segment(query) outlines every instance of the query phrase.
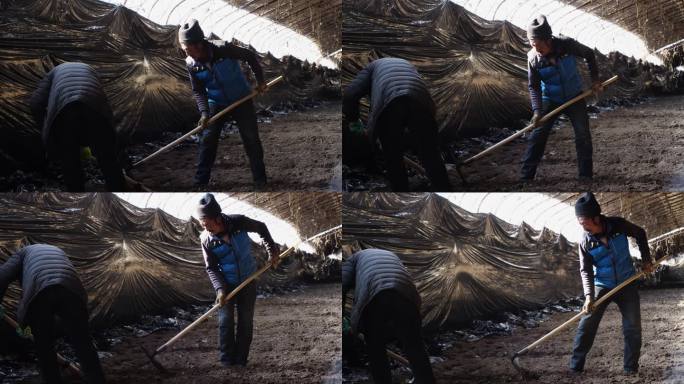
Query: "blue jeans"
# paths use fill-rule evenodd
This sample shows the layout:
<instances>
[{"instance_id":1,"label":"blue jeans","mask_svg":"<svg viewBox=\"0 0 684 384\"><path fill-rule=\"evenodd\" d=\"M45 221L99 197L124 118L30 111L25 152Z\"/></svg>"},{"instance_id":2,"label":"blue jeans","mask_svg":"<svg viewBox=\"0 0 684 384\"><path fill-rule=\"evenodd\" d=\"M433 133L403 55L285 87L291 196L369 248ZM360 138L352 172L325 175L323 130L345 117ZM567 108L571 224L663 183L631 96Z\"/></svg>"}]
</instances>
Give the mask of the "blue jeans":
<instances>
[{"instance_id":1,"label":"blue jeans","mask_svg":"<svg viewBox=\"0 0 684 384\"><path fill-rule=\"evenodd\" d=\"M592 177L593 173L593 165L592 154L593 150L587 110L585 101L581 100L566 108L562 113L566 115L570 120L574 129L576 150L578 163L578 172L580 177ZM543 156L548 137L553 126L559 115L556 116L547 121L544 125L533 130L528 140L529 144L522 160L521 177L528 179L533 179L536 173L536 170ZM560 106L554 103L549 104L545 104L543 114L547 113Z\"/></svg>"},{"instance_id":2,"label":"blue jeans","mask_svg":"<svg viewBox=\"0 0 684 384\"><path fill-rule=\"evenodd\" d=\"M573 354L570 364L570 368L579 371L583 370L586 356L591 348L601 319L608 304L614 301L618 306L622 315L622 323L624 342L624 369L630 371L638 371L639 365L640 350L642 342L641 331L640 300L637 285L633 283L623 289L606 302L597 307L589 314L582 317L574 342ZM596 286L596 294L598 298L607 293L609 289Z\"/></svg>"},{"instance_id":3,"label":"blue jeans","mask_svg":"<svg viewBox=\"0 0 684 384\"><path fill-rule=\"evenodd\" d=\"M219 330L219 338L220 360L230 364L235 364L246 365L253 334L253 322L254 310L257 292L256 289L256 284L253 282L246 286L234 297L230 300L222 307L218 310ZM237 331L235 326L234 313L237 307ZM228 287L231 290L236 287Z\"/></svg>"},{"instance_id":4,"label":"blue jeans","mask_svg":"<svg viewBox=\"0 0 684 384\"><path fill-rule=\"evenodd\" d=\"M236 121L244 148L249 161L254 182L259 183L266 183L266 178L265 166L263 159L263 149L259 136L256 115L252 101L248 100L233 110L229 116ZM210 179L211 169L215 161L221 131L223 126L223 122L219 122L211 125L201 132L200 137L199 156L197 170L195 177L195 184L207 184ZM226 106L210 104L210 114L213 116L225 108Z\"/></svg>"}]
</instances>

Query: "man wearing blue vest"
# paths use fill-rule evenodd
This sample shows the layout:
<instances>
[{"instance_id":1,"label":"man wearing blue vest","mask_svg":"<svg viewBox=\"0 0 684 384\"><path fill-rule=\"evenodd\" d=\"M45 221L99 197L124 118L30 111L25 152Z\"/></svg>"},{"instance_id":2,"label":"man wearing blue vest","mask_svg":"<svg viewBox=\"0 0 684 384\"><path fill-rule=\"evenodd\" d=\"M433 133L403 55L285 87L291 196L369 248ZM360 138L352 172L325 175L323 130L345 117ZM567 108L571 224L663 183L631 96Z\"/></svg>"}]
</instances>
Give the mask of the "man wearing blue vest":
<instances>
[{"instance_id":1,"label":"man wearing blue vest","mask_svg":"<svg viewBox=\"0 0 684 384\"><path fill-rule=\"evenodd\" d=\"M257 80L257 90L262 93L267 89L262 70L255 54L251 51L226 42L206 40L197 20L193 19L179 27L179 39L181 46L187 54L186 63L195 100L201 115L199 123L204 129L200 135L200 150L197 171L195 177L195 185L199 187L208 185L212 166L215 160L222 123L208 124L210 118L234 102L251 93L252 89L241 69L240 61L247 61ZM245 150L248 157L255 186L261 188L266 185L267 180L263 158L263 150L258 131L257 120L253 102L249 100L242 103L230 113L230 118L236 121Z\"/></svg>"},{"instance_id":2,"label":"man wearing blue vest","mask_svg":"<svg viewBox=\"0 0 684 384\"><path fill-rule=\"evenodd\" d=\"M622 315L624 343L624 371L628 374L638 373L641 342L641 328L640 305L637 281L622 289L608 300L597 307L593 305L594 301L636 273L629 251L628 236L636 239L643 262L643 270L649 273L653 271L653 261L651 260L646 233L642 228L619 217L607 217L601 214L600 206L592 193L588 192L582 195L575 204L575 210L578 221L586 232L579 246L580 271L585 299L584 309L589 312L580 321L574 344L573 353L570 364L570 372L575 375L583 371L586 357L593 343L601 319L609 303L614 301L618 306Z\"/></svg>"},{"instance_id":3,"label":"man wearing blue vest","mask_svg":"<svg viewBox=\"0 0 684 384\"><path fill-rule=\"evenodd\" d=\"M582 79L577 67L577 57L582 58L586 60L593 84L592 89L596 92L602 91L602 86L599 80L598 68L593 50L570 38L564 37L553 37L551 28L545 16L541 15L532 21L528 29L527 36L533 48L528 53L528 82L533 113L531 124L537 125L542 116L578 95L582 92ZM563 112L571 121L574 131L580 181L590 182L593 176L592 145L588 114L585 100L580 100L566 108ZM529 137L529 144L522 160L521 181L526 182L533 180L538 166L543 156L546 143L551 130L558 116L556 115L541 126L535 129Z\"/></svg>"},{"instance_id":4,"label":"man wearing blue vest","mask_svg":"<svg viewBox=\"0 0 684 384\"><path fill-rule=\"evenodd\" d=\"M256 271L256 261L251 252L251 241L247 233L252 232L258 233L266 244L270 262L276 267L278 260L278 247L272 238L265 224L242 215L227 215L222 213L220 206L212 194L208 193L201 198L197 210L197 215L204 229L200 237L207 273L217 294L217 303L221 305L219 312L219 337L220 361L225 366L237 365L246 366L250 347L252 341L254 308L256 299L256 284L253 280L231 299L227 301L227 295ZM237 333L235 329L234 311L237 307Z\"/></svg>"}]
</instances>

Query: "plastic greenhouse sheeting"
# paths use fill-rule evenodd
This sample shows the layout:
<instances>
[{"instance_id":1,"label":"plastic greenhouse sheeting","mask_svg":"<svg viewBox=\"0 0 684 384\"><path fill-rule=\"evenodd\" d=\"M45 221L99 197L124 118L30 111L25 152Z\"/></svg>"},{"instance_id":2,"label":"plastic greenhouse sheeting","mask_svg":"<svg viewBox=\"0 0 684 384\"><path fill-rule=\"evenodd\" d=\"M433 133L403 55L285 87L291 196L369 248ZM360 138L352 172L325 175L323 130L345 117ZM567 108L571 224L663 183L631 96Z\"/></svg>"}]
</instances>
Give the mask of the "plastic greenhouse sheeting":
<instances>
[{"instance_id":1,"label":"plastic greenhouse sheeting","mask_svg":"<svg viewBox=\"0 0 684 384\"><path fill-rule=\"evenodd\" d=\"M527 53L529 49L525 31L506 21L488 21L447 0L375 0L369 1L351 0L344 3L342 76L344 85L349 83L360 70L372 60L383 57L398 57L411 61L427 82L438 109L437 116L441 135L447 140L483 134L487 128L495 126L512 126L517 119L527 119L531 114L527 78ZM605 92L602 97L624 96L632 97L643 91L646 85L657 80L653 73L665 68L628 60L624 55L612 52L610 58L595 50L601 78L606 79L615 74L621 74L621 80ZM586 90L590 84L585 62L578 60L578 66L583 74Z\"/></svg>"},{"instance_id":2,"label":"plastic greenhouse sheeting","mask_svg":"<svg viewBox=\"0 0 684 384\"><path fill-rule=\"evenodd\" d=\"M172 307L214 301L215 294L207 277L199 240L200 225L196 220L187 221L178 219L158 209L140 209L111 194L0 194L0 262L4 262L13 252L26 244L45 243L62 248L76 266L88 294L91 322L105 325L147 314L162 312ZM339 263L319 256L296 252L281 263L277 270L269 270L258 279L259 286L278 286L302 277L317 279L339 272ZM6 294L4 302L13 314L21 291L13 283ZM321 239L314 245L324 252L339 246L338 238L332 235ZM260 267L269 257L260 245L252 242L252 250Z\"/></svg>"},{"instance_id":3,"label":"plastic greenhouse sheeting","mask_svg":"<svg viewBox=\"0 0 684 384\"><path fill-rule=\"evenodd\" d=\"M669 282L684 283L684 229L674 235L660 240L650 245L653 252L656 258L661 258L665 256L671 257L664 264L662 276L662 281Z\"/></svg>"},{"instance_id":4,"label":"plastic greenhouse sheeting","mask_svg":"<svg viewBox=\"0 0 684 384\"><path fill-rule=\"evenodd\" d=\"M462 324L469 321L505 311L537 309L556 300L578 296L582 294L576 245L567 241L564 237L546 229L536 231L526 224L516 226L503 221L490 214L473 214L452 204L443 197L433 194L401 194L383 193L373 194L345 193L343 216L345 258L360 249L377 248L388 250L397 254L409 270L422 298L423 326L429 328Z\"/></svg>"},{"instance_id":5,"label":"plastic greenhouse sheeting","mask_svg":"<svg viewBox=\"0 0 684 384\"><path fill-rule=\"evenodd\" d=\"M0 23L0 126L2 130L0 144L0 158L20 164L40 165L44 157L40 142L40 128L35 124L28 105L28 99L40 79L55 66L66 61L84 62L94 67L99 74L113 111L117 132L123 142L137 142L160 137L164 131L187 131L194 126L199 117L185 67L185 56L177 42L177 26L166 26L155 24L127 8L93 0L10 0L1 2ZM310 65L288 56L280 61L269 55L260 55L266 79L271 79L284 73L286 79L266 95L257 98L257 104L266 106L280 103L299 102L318 97L339 97L339 73L335 70ZM246 75L251 76L251 71L245 66Z\"/></svg>"}]
</instances>

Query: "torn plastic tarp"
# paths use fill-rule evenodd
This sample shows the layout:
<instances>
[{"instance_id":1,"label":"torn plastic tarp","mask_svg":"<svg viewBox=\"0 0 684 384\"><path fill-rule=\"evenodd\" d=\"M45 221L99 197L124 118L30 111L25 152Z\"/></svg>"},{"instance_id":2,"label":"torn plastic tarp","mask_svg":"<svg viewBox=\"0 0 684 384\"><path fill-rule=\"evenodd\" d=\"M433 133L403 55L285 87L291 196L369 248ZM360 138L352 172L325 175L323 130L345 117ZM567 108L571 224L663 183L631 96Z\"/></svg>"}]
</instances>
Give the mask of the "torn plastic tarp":
<instances>
[{"instance_id":1,"label":"torn plastic tarp","mask_svg":"<svg viewBox=\"0 0 684 384\"><path fill-rule=\"evenodd\" d=\"M423 325L428 328L462 324L472 320L507 311L537 309L552 302L581 295L582 291L576 247L562 236L547 229L536 231L524 223L520 226L512 225L490 214L473 214L452 204L444 198L435 194L349 193L344 196L343 222L345 258L360 249L371 248L385 249L397 254L409 270L422 298Z\"/></svg>"},{"instance_id":2,"label":"torn plastic tarp","mask_svg":"<svg viewBox=\"0 0 684 384\"><path fill-rule=\"evenodd\" d=\"M684 229L668 237L661 239L650 245L651 251L657 260L668 255L669 259L665 261L663 265L660 269L662 269L661 277L660 281L667 282L684 283Z\"/></svg>"},{"instance_id":3,"label":"torn plastic tarp","mask_svg":"<svg viewBox=\"0 0 684 384\"><path fill-rule=\"evenodd\" d=\"M671 282L684 283L684 253L672 259L665 267L665 271L663 272L663 276L662 280L667 282Z\"/></svg>"},{"instance_id":4,"label":"torn plastic tarp","mask_svg":"<svg viewBox=\"0 0 684 384\"><path fill-rule=\"evenodd\" d=\"M0 173L25 165L36 168L43 164L44 156L40 141L40 133L30 113L28 99L40 79L55 66L66 61L79 61L93 66L100 76L114 114L114 120L118 135L125 144L158 138L166 131L186 131L193 128L199 117L185 67L185 56L177 42L177 26L158 25L126 8L94 0L11 0L2 2L4 8L0 14L0 90L0 160L5 160L0 168ZM264 108L282 103L303 102L309 99L339 98L339 72L302 62L289 56L279 60L270 55L259 55L266 79L272 79L281 74L285 75L285 81L266 94L256 99L257 105ZM245 73L251 77L249 69L245 67Z\"/></svg>"},{"instance_id":5,"label":"torn plastic tarp","mask_svg":"<svg viewBox=\"0 0 684 384\"><path fill-rule=\"evenodd\" d=\"M215 294L207 277L199 240L199 223L194 219L187 221L178 219L159 209L140 209L111 194L62 194L0 194L0 262L4 262L14 251L25 245L36 243L46 243L62 248L76 266L88 294L91 322L104 325L164 311L171 307L210 302L214 300ZM310 280L325 280L339 275L339 261L297 251L284 260L277 270L269 270L257 280L259 286L266 288L285 285L299 279ZM14 283L5 296L4 305L14 314L20 291ZM262 246L252 242L252 250L259 266L263 265L268 257ZM339 235L335 234L319 241L322 247L339 248Z\"/></svg>"},{"instance_id":6,"label":"torn plastic tarp","mask_svg":"<svg viewBox=\"0 0 684 384\"><path fill-rule=\"evenodd\" d=\"M448 140L483 134L488 127L514 126L517 119L528 119L531 115L527 79L527 53L529 49L525 31L506 21L488 21L447 0L377 0L369 1L351 0L344 3L342 76L344 86L369 62L380 57L399 57L412 62L427 82L437 107L437 118L441 136ZM605 91L601 98L632 97L642 93L646 86L659 81L655 74L662 72L664 68L637 62L629 63L625 56L614 52L610 58L595 50L602 80L617 74L621 74L621 80ZM584 88L588 90L589 78L584 62L577 61L584 78Z\"/></svg>"}]
</instances>

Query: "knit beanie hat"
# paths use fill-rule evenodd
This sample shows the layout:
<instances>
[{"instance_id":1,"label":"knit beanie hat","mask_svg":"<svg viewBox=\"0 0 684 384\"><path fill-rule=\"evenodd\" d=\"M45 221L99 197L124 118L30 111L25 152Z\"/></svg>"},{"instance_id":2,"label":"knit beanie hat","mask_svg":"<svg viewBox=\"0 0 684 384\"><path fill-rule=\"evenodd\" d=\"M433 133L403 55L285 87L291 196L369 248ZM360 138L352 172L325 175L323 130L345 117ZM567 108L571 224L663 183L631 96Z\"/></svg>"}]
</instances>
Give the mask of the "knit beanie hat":
<instances>
[{"instance_id":1,"label":"knit beanie hat","mask_svg":"<svg viewBox=\"0 0 684 384\"><path fill-rule=\"evenodd\" d=\"M587 193L582 194L575 204L575 213L577 217L595 217L601 215L601 210L600 206L595 197L594 194L590 192L585 192Z\"/></svg>"},{"instance_id":2,"label":"knit beanie hat","mask_svg":"<svg viewBox=\"0 0 684 384\"><path fill-rule=\"evenodd\" d=\"M544 15L540 15L531 22L527 30L527 34L528 40L537 39L550 39L552 36L552 29Z\"/></svg>"},{"instance_id":3,"label":"knit beanie hat","mask_svg":"<svg viewBox=\"0 0 684 384\"><path fill-rule=\"evenodd\" d=\"M210 219L218 217L221 213L221 208L212 193L206 193L200 200L197 209L197 214L199 219L209 218Z\"/></svg>"},{"instance_id":4,"label":"knit beanie hat","mask_svg":"<svg viewBox=\"0 0 684 384\"><path fill-rule=\"evenodd\" d=\"M205 39L204 34L197 20L196 19L192 19L187 22L181 25L179 31L179 41L182 43L192 43L199 42Z\"/></svg>"}]
</instances>

